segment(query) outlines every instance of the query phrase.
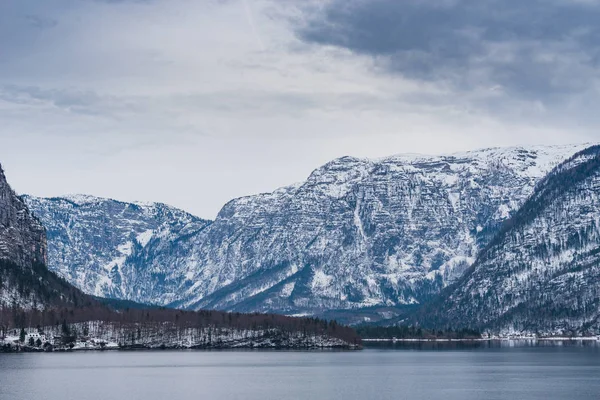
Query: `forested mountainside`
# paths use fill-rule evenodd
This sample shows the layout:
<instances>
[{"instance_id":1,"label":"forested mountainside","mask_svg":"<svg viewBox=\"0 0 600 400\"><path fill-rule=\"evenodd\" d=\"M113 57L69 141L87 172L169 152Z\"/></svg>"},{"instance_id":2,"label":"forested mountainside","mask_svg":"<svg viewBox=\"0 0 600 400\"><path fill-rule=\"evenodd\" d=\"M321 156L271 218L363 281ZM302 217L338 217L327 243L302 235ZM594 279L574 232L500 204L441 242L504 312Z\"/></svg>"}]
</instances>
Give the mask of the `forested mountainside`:
<instances>
[{"instance_id":1,"label":"forested mountainside","mask_svg":"<svg viewBox=\"0 0 600 400\"><path fill-rule=\"evenodd\" d=\"M439 299L424 309L417 319L424 325L440 327L465 327L485 329L498 333L552 334L571 335L600 333L600 146L593 146L579 153L555 169L541 182L532 196L524 205L503 227L501 231L489 244L469 271Z\"/></svg>"},{"instance_id":2,"label":"forested mountainside","mask_svg":"<svg viewBox=\"0 0 600 400\"><path fill-rule=\"evenodd\" d=\"M508 218L526 201L537 184L550 170L583 147L579 146L490 149L444 156L401 155L378 160L369 160L347 157L335 160L314 171L305 182L270 193L236 199L224 206L214 222L209 223L172 210L174 221L184 220L173 229L162 230L144 223L132 235L128 233L144 213L130 211L139 206L105 200L84 198L46 199L27 198L28 203L48 228L50 237L50 268L89 293L137 301L195 309L210 308L227 310L273 312L292 314L321 314L326 310L412 305L424 302L461 276ZM106 259L95 253L87 243L92 243L103 254L111 254ZM113 208L108 218L97 218Z\"/></svg>"},{"instance_id":3,"label":"forested mountainside","mask_svg":"<svg viewBox=\"0 0 600 400\"><path fill-rule=\"evenodd\" d=\"M48 269L44 264L36 263L25 267L8 260L0 259L0 312L3 308L24 310L37 309L44 309L49 307L68 306L72 307L83 306L88 306L95 303L93 299Z\"/></svg>"}]
</instances>

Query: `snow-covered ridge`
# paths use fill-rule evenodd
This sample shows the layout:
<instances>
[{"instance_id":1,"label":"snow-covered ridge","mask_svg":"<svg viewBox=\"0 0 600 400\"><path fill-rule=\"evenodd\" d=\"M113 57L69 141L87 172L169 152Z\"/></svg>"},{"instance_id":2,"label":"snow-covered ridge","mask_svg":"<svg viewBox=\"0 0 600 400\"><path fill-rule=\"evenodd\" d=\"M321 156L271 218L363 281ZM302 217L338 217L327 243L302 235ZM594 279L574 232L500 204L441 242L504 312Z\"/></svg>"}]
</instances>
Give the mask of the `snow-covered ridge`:
<instances>
[{"instance_id":1,"label":"snow-covered ridge","mask_svg":"<svg viewBox=\"0 0 600 400\"><path fill-rule=\"evenodd\" d=\"M351 180L358 181L367 176L380 166L386 166L390 168L418 168L425 165L437 165L445 163L460 165L466 162L476 162L481 168L489 164L491 159L504 165L508 168L517 167L523 176L541 178L553 168L563 161L567 157L596 144L594 143L582 143L580 144L520 146L504 147L493 147L484 149L441 154L407 153L401 153L390 156L375 158L344 156L331 161L313 171L305 182L298 182L291 185L279 188L271 192L267 192L235 198L230 203L249 203L258 198L268 198L283 194L292 194L308 182L313 181L320 181L320 183L347 183ZM530 163L523 166L515 162L518 157L531 158ZM354 175L348 175L348 171L353 171Z\"/></svg>"},{"instance_id":2,"label":"snow-covered ridge","mask_svg":"<svg viewBox=\"0 0 600 400\"><path fill-rule=\"evenodd\" d=\"M597 144L595 143L589 143L558 145L510 146L512 147L493 147L482 149L459 152L454 152L439 154L411 153L400 153L390 156L373 158L346 156L335 159L316 170L327 169L331 166L340 165L360 164L369 165L390 163L397 164L434 163L444 161L461 160L480 161L485 163L492 159L496 160L503 159L510 161L517 154L529 154L534 157L538 158L540 165L544 166L553 165L557 162L559 163L564 160L564 156L569 154L573 155L577 152Z\"/></svg>"},{"instance_id":3,"label":"snow-covered ridge","mask_svg":"<svg viewBox=\"0 0 600 400\"><path fill-rule=\"evenodd\" d=\"M67 201L76 205L80 206L88 204L95 204L108 202L110 201L115 202L135 205L140 207L149 209L161 207L173 209L177 209L176 208L167 204L158 202L138 201L134 201L130 202L120 201L112 198L95 196L91 195L83 194L68 194L62 196L47 198L47 200L63 201ZM34 197L25 195L24 197Z\"/></svg>"},{"instance_id":4,"label":"snow-covered ridge","mask_svg":"<svg viewBox=\"0 0 600 400\"><path fill-rule=\"evenodd\" d=\"M70 194L55 198L58 200L66 200L75 204L80 205L81 205L89 203L96 203L105 200L95 196L83 194Z\"/></svg>"},{"instance_id":5,"label":"snow-covered ridge","mask_svg":"<svg viewBox=\"0 0 600 400\"><path fill-rule=\"evenodd\" d=\"M516 153L532 153L539 157L550 157L550 161L557 156L561 157L566 154L574 154L579 151L591 146L596 143L581 143L579 144L550 145L515 146L503 147L493 147L467 151L438 154L402 153L390 156L370 159L366 158L365 160L375 162L393 162L400 161L409 163L413 162L452 159L478 159L484 161L491 158L497 158L510 157Z\"/></svg>"}]
</instances>

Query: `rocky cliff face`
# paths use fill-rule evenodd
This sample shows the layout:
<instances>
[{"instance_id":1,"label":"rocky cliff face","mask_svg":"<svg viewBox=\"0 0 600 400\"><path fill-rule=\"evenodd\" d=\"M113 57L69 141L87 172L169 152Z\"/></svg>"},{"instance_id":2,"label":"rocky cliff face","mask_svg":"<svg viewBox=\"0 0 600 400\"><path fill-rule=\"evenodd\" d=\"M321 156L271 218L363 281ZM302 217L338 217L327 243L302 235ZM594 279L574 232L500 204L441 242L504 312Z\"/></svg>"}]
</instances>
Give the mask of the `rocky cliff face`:
<instances>
[{"instance_id":1,"label":"rocky cliff face","mask_svg":"<svg viewBox=\"0 0 600 400\"><path fill-rule=\"evenodd\" d=\"M499 333L556 334L600 334L600 147L595 146L583 151L554 170L540 183L533 195L512 219L508 221L500 232L481 255L471 270L420 317L424 323L435 325L477 327Z\"/></svg>"},{"instance_id":2,"label":"rocky cliff face","mask_svg":"<svg viewBox=\"0 0 600 400\"><path fill-rule=\"evenodd\" d=\"M77 289L68 284L46 268L47 256L46 231L38 219L32 215L24 201L16 195L7 182L4 174L0 168L0 311L3 307L18 308L23 310L34 309L43 309L52 305L81 304L90 300Z\"/></svg>"},{"instance_id":3,"label":"rocky cliff face","mask_svg":"<svg viewBox=\"0 0 600 400\"><path fill-rule=\"evenodd\" d=\"M32 215L24 201L16 195L9 185L1 167L0 168L0 258L11 261L20 266L26 267L30 267L35 263L45 264L47 260L47 252L46 235L45 230L40 221Z\"/></svg>"},{"instance_id":4,"label":"rocky cliff face","mask_svg":"<svg viewBox=\"0 0 600 400\"><path fill-rule=\"evenodd\" d=\"M50 267L72 282L90 293L152 303L173 305L192 309L211 308L241 311L267 311L291 314L320 314L325 310L420 304L459 278L498 231L500 227L530 196L535 186L550 170L582 146L493 149L437 157L406 155L377 160L340 158L314 171L305 182L269 193L237 199L225 205L214 222L210 223L190 217L170 217L163 221L184 220L173 229L158 228L163 222L157 224L139 223L145 213L133 210L140 206L108 201L80 201L76 199L26 199L48 228L50 237Z\"/></svg>"}]
</instances>

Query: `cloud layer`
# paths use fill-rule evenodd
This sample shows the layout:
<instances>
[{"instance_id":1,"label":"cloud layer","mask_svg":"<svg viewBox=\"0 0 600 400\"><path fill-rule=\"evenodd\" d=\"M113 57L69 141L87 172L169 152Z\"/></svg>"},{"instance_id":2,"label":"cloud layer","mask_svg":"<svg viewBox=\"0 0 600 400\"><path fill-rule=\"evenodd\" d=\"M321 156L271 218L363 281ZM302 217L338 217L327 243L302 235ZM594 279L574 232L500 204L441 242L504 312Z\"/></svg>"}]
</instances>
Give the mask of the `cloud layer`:
<instances>
[{"instance_id":1,"label":"cloud layer","mask_svg":"<svg viewBox=\"0 0 600 400\"><path fill-rule=\"evenodd\" d=\"M595 140L599 121L594 106L598 101L599 3L595 1L533 0L525 2L490 0L368 0L9 0L0 2L0 158L19 191L48 196L81 191L118 198L165 201L211 218L229 198L264 191L305 178L319 164L346 154L377 157L400 152L445 152L486 146L537 143L558 143Z\"/></svg>"},{"instance_id":2,"label":"cloud layer","mask_svg":"<svg viewBox=\"0 0 600 400\"><path fill-rule=\"evenodd\" d=\"M600 61L600 3L593 0L533 0L529 1L507 0L449 0L445 1L411 0L399 2L392 0L334 0L312 15L308 22L298 30L299 36L305 41L349 49L355 53L373 56L387 72L414 79L445 85L465 97L474 95L493 111L503 112L513 104L512 113L528 102L532 112L552 109L550 113L539 113L541 117L554 120L553 112L557 110L572 113L567 118L585 118L597 124L595 108L588 103L597 99Z\"/></svg>"},{"instance_id":3,"label":"cloud layer","mask_svg":"<svg viewBox=\"0 0 600 400\"><path fill-rule=\"evenodd\" d=\"M517 0L466 0L440 1L412 0L399 2L392 0L335 0L300 30L300 36L305 40L348 48L358 53L388 57L386 66L390 71L421 79L447 81L459 87L471 88L487 84L498 84L516 94L535 98L550 95L579 92L587 89L590 79L597 80L600 51L600 3L594 1L540 0L521 1Z\"/></svg>"}]
</instances>

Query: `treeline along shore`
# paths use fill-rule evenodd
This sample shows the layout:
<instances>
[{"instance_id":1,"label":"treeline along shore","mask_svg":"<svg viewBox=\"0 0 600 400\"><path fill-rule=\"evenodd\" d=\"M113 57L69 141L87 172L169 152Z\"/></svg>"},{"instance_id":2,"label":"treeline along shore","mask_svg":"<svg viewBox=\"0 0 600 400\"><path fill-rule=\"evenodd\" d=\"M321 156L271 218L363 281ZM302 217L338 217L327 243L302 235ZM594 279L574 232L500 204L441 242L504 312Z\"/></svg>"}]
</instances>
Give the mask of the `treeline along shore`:
<instances>
[{"instance_id":1,"label":"treeline along shore","mask_svg":"<svg viewBox=\"0 0 600 400\"><path fill-rule=\"evenodd\" d=\"M162 308L154 309L136 309L112 310L102 304L80 308L64 308L24 311L17 308L0 308L0 346L3 351L38 351L126 349L217 349L240 348L303 349L336 348L343 349L357 349L361 347L361 339L353 329L340 325L334 321L327 321L314 318L299 318L270 314L247 314L206 311L193 312Z\"/></svg>"}]
</instances>

